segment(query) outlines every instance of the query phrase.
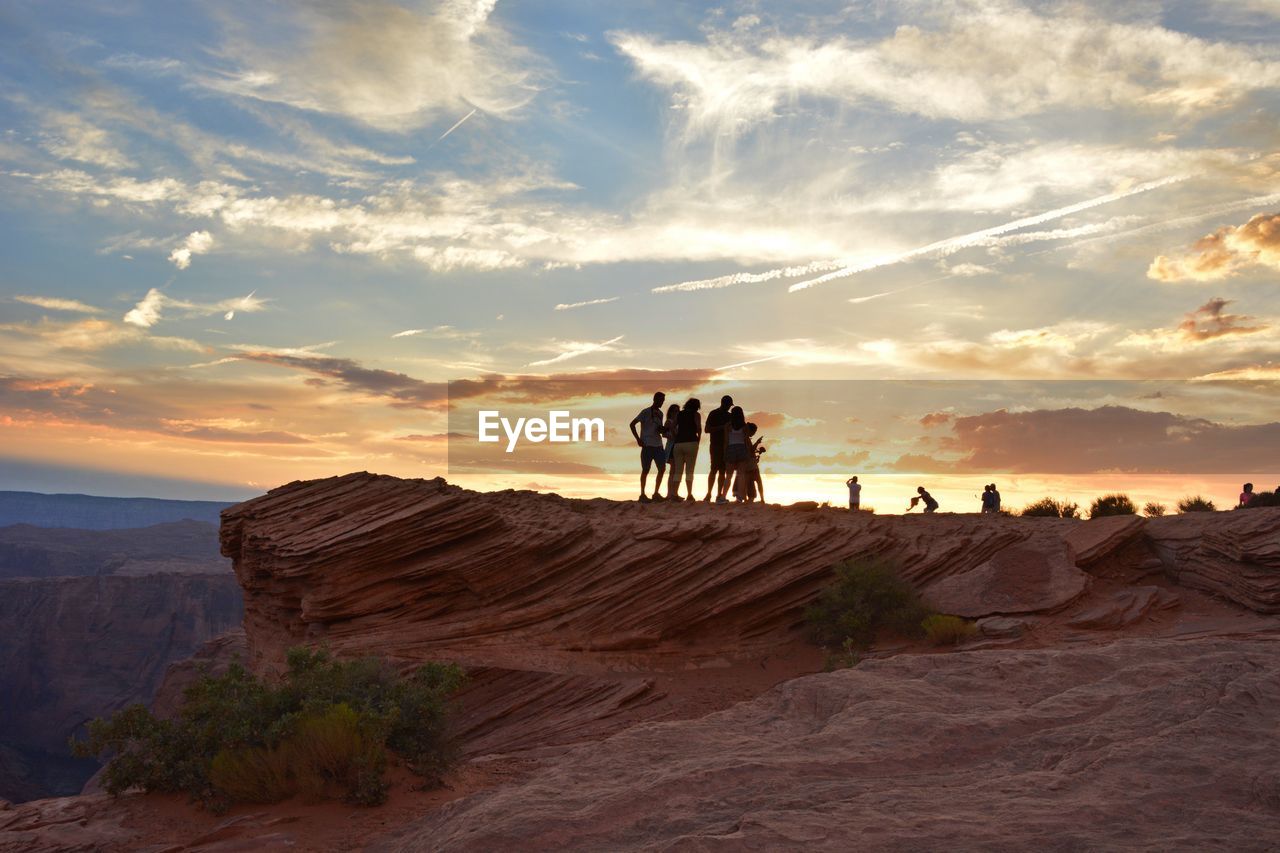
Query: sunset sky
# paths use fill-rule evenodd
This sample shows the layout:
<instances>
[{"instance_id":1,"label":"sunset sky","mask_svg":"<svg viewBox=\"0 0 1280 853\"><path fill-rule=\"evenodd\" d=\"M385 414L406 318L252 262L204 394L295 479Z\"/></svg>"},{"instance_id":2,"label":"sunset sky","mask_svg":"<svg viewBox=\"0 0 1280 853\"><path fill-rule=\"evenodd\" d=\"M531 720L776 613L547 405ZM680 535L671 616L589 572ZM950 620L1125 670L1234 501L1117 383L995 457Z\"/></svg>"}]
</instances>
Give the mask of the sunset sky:
<instances>
[{"instance_id":1,"label":"sunset sky","mask_svg":"<svg viewBox=\"0 0 1280 853\"><path fill-rule=\"evenodd\" d=\"M982 482L1001 479L1006 504L1115 489L1166 503L1199 490L1230 506L1244 476L1267 490L1280 481L1280 286L1280 0L1099 3L932 2L768 3L223 2L208 4L10 0L0 17L0 488L238 499L295 479L369 470L405 476L441 476L479 488L535 487L576 495L631 496L635 457L625 423L660 388L676 399L734 393L770 436L776 498L842 501L845 477L863 471L866 503L900 512L915 481L934 483L946 509L973 510ZM467 400L543 412L551 406L608 412L611 443L487 469L449 470L449 387L471 379Z\"/></svg>"}]
</instances>

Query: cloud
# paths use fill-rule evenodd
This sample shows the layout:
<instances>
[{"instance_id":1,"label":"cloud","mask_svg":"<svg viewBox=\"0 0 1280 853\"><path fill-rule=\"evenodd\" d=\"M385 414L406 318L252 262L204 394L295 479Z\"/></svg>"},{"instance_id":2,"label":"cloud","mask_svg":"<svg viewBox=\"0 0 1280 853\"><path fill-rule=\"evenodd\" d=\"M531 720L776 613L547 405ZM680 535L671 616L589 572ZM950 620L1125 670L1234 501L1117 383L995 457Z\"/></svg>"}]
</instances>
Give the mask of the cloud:
<instances>
[{"instance_id":1,"label":"cloud","mask_svg":"<svg viewBox=\"0 0 1280 853\"><path fill-rule=\"evenodd\" d=\"M184 240L181 245L173 249L167 260L173 263L180 271L189 268L193 255L208 253L213 244L213 238L208 231L201 230L190 233Z\"/></svg>"},{"instance_id":2,"label":"cloud","mask_svg":"<svg viewBox=\"0 0 1280 853\"><path fill-rule=\"evenodd\" d=\"M956 471L1067 474L1086 474L1110 471L1141 473L1221 474L1280 469L1280 423L1229 425L1160 411L1145 411L1122 406L1105 406L1094 409L1071 408L1022 412L999 411L956 418L943 447L959 457L951 464Z\"/></svg>"},{"instance_id":3,"label":"cloud","mask_svg":"<svg viewBox=\"0 0 1280 853\"><path fill-rule=\"evenodd\" d=\"M530 362L527 366L544 366L559 363L585 355L600 352L616 352L614 345L625 337L621 335L606 341L600 342L563 342L559 345L564 349L558 354L548 358Z\"/></svg>"},{"instance_id":4,"label":"cloud","mask_svg":"<svg viewBox=\"0 0 1280 853\"><path fill-rule=\"evenodd\" d=\"M769 29L758 34L710 30L704 43L658 41L648 36L625 32L612 35L614 46L634 63L639 75L673 92L673 104L684 118L686 136L738 135L757 124L770 122L806 100L860 106L871 102L932 120L949 119L972 122L1029 116L1055 108L1134 108L1178 114L1221 106L1239 100L1248 92L1280 83L1280 68L1263 50L1205 40L1159 27L1115 23L1086 13L1042 15L1012 2L942 4L926 10L915 4L905 6L912 14L886 37L857 42L843 36L788 35Z\"/></svg>"},{"instance_id":5,"label":"cloud","mask_svg":"<svg viewBox=\"0 0 1280 853\"><path fill-rule=\"evenodd\" d=\"M15 295L13 300L50 310L92 314L103 313L101 309L76 300L35 295Z\"/></svg>"},{"instance_id":6,"label":"cloud","mask_svg":"<svg viewBox=\"0 0 1280 853\"><path fill-rule=\"evenodd\" d=\"M1224 226L1198 240L1187 254L1170 257L1161 254L1153 260L1147 272L1148 278L1165 282L1221 280L1258 266L1280 272L1280 214L1258 213L1241 226Z\"/></svg>"},{"instance_id":7,"label":"cloud","mask_svg":"<svg viewBox=\"0 0 1280 853\"><path fill-rule=\"evenodd\" d=\"M383 0L352 5L339 3L293 4L274 10L256 6L240 20L227 19L228 34L220 52L234 63L231 68L199 78L205 87L237 96L286 104L300 109L340 115L383 130L406 131L420 127L447 113L457 114L475 108L489 115L507 116L526 104L538 92L539 63L531 53L513 42L491 16L497 0L444 0L430 12Z\"/></svg>"},{"instance_id":8,"label":"cloud","mask_svg":"<svg viewBox=\"0 0 1280 853\"><path fill-rule=\"evenodd\" d=\"M256 291L243 297L235 297L211 303L198 303L171 297L156 288L151 288L144 297L122 317L124 322L143 329L154 327L161 319L166 308L177 308L187 317L208 316L222 314L226 320L232 319L236 312L254 313L265 310L268 304L266 300L256 296Z\"/></svg>"},{"instance_id":9,"label":"cloud","mask_svg":"<svg viewBox=\"0 0 1280 853\"><path fill-rule=\"evenodd\" d=\"M1253 317L1225 313L1224 308L1232 302L1217 296L1188 314L1177 330L1186 338L1197 341L1209 340L1225 336L1258 333L1266 330L1270 327L1264 323L1257 323Z\"/></svg>"},{"instance_id":10,"label":"cloud","mask_svg":"<svg viewBox=\"0 0 1280 853\"><path fill-rule=\"evenodd\" d=\"M44 111L42 123L45 129L41 144L51 154L61 159L78 161L112 170L133 169L137 164L119 149L112 135L105 130L96 126L82 116L70 112Z\"/></svg>"}]
</instances>

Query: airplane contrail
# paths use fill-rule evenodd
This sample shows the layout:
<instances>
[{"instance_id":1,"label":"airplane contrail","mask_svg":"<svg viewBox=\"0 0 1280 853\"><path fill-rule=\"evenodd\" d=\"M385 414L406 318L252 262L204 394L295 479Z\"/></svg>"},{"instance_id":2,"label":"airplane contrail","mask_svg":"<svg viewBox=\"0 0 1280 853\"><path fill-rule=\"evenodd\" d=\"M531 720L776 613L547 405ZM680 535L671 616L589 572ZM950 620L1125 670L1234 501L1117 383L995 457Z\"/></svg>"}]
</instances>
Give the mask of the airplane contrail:
<instances>
[{"instance_id":1,"label":"airplane contrail","mask_svg":"<svg viewBox=\"0 0 1280 853\"><path fill-rule=\"evenodd\" d=\"M967 234L935 242L919 248L886 256L861 264L845 267L818 277L793 284L788 289L789 293L811 288L824 283L882 267L900 263L933 253L949 254L1012 231L1065 217L1075 213L1185 180L1189 176L1181 175L1145 183L1127 190L1108 194L1071 205Z\"/></svg>"},{"instance_id":2,"label":"airplane contrail","mask_svg":"<svg viewBox=\"0 0 1280 853\"><path fill-rule=\"evenodd\" d=\"M476 113L479 108L473 108L469 113L464 116L442 134L432 145L433 146L441 141L453 132Z\"/></svg>"},{"instance_id":3,"label":"airplane contrail","mask_svg":"<svg viewBox=\"0 0 1280 853\"><path fill-rule=\"evenodd\" d=\"M787 357L787 353L778 355L755 359L715 368L718 371L723 371L745 366L771 361Z\"/></svg>"}]
</instances>

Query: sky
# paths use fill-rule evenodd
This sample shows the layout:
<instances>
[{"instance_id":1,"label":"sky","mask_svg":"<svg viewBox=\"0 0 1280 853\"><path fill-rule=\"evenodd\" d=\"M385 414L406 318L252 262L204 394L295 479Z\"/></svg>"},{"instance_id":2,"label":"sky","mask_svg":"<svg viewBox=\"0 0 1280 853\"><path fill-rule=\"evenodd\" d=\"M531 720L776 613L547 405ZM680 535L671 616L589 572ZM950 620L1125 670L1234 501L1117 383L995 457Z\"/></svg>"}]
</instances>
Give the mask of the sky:
<instances>
[{"instance_id":1,"label":"sky","mask_svg":"<svg viewBox=\"0 0 1280 853\"><path fill-rule=\"evenodd\" d=\"M624 425L655 389L710 402L726 389L771 430L776 497L839 501L848 474L864 472L864 501L894 512L923 477L950 508L967 509L984 482L1002 476L1006 504L1120 488L1165 503L1199 490L1230 506L1242 477L1277 478L1274 380L1280 380L1280 2L857 2L845 3L339 2L174 3L9 0L0 13L0 473L31 490L109 493L239 498L294 480L366 470L477 486L625 497L635 492L635 451ZM450 412L450 388L511 408L609 410L610 446L573 448L560 465L458 466L460 411ZM1080 463L1064 464L1019 441L1044 429ZM1120 430L1131 462L1096 452ZM867 415L865 380L881 380L875 416ZM995 453L985 440L994 432L1019 453Z\"/></svg>"}]
</instances>

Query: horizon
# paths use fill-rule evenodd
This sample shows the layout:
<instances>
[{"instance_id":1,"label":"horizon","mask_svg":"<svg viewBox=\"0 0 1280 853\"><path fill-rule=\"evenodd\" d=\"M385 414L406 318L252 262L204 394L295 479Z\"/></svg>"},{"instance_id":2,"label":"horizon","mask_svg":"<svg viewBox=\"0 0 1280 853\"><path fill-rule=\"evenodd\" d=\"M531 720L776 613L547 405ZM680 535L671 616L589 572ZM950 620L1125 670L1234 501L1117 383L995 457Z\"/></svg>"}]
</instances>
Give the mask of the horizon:
<instances>
[{"instance_id":1,"label":"horizon","mask_svg":"<svg viewBox=\"0 0 1280 853\"><path fill-rule=\"evenodd\" d=\"M1280 5L1270 2L1059 4L1006 0L790 5L755 2L607 7L567 0L528 7L489 0L331 5L230 3L182 11L144 0L119 8L76 0L60 5L17 3L2 14L0 177L6 270L0 277L0 482L38 491L250 496L290 481L372 469L407 478L439 476L481 490L520 488L621 498L636 491L628 436L547 462L456 471L451 383L504 393L546 382L540 403L636 411L652 391L828 381L1159 382L1180 393L1087 398L1037 392L1011 401L941 389L929 406L908 394L867 431L811 401L784 407L762 391L751 405L777 452L765 459L768 497L841 503L844 478L862 471L866 502L889 513L918 481L932 483L945 513L976 502L976 483L997 480L1011 509L1048 495L1080 502L1114 490L1166 504L1202 491L1228 509L1244 481L1280 483L1274 381L1280 381L1280 123ZM976 429L1005 416L1056 430L1080 406L1096 414L1071 452L1094 467L1072 471L1029 442L1016 459L996 453ZM1153 452L1132 465L1097 452L1114 429L1173 458L1183 438L1216 461L1201 471L1164 462ZM573 384L616 386L583 402ZM1227 451L1258 447L1255 469ZM694 479L700 493L708 464L703 450ZM1199 391L1229 381L1238 392Z\"/></svg>"}]
</instances>

